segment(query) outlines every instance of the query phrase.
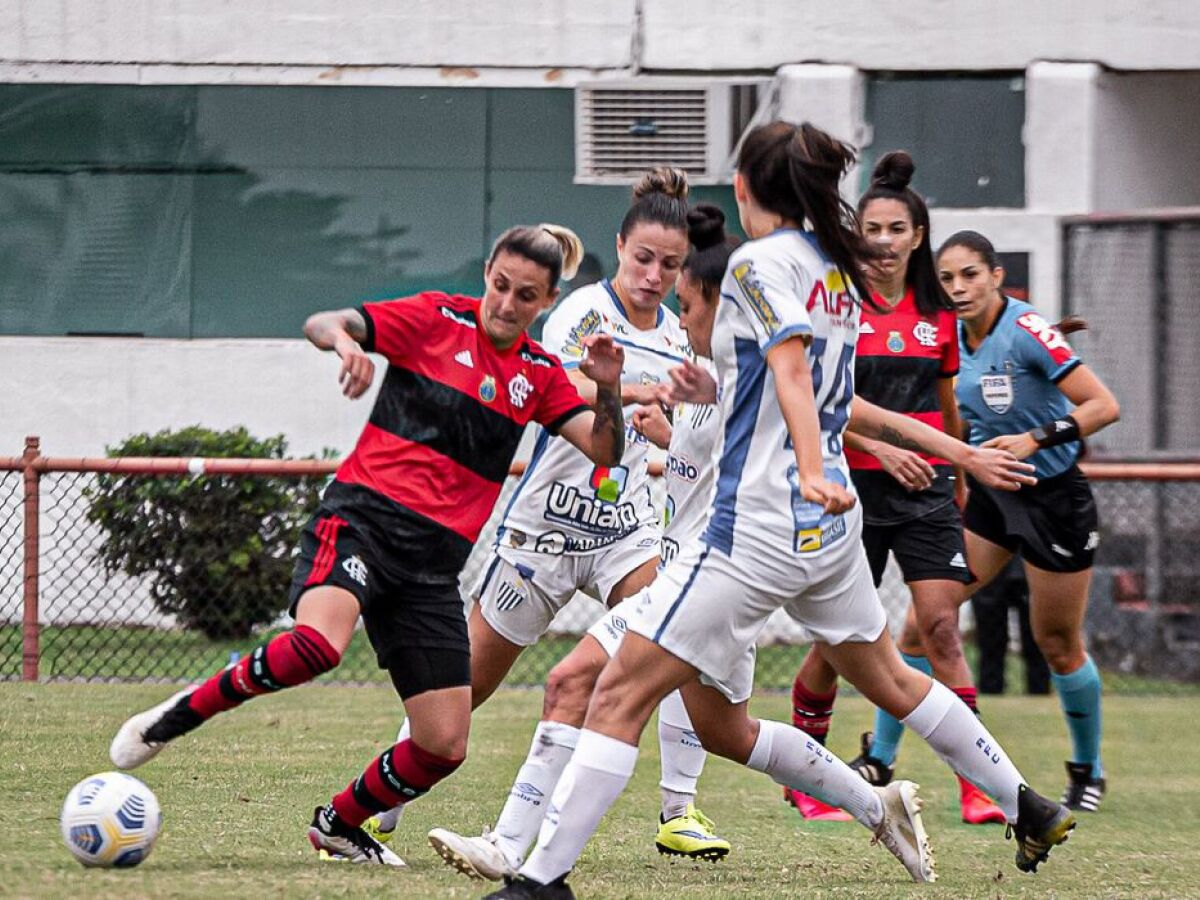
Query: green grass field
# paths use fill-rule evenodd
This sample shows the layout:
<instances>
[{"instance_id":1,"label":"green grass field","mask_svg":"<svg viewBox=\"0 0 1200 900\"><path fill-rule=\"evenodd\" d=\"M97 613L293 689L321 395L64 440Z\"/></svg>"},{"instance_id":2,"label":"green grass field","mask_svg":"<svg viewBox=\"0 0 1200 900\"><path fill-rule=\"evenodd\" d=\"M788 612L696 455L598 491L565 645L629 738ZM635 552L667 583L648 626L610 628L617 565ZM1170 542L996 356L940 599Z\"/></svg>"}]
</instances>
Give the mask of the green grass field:
<instances>
[{"instance_id":1,"label":"green grass field","mask_svg":"<svg viewBox=\"0 0 1200 900\"><path fill-rule=\"evenodd\" d=\"M284 897L479 897L487 891L443 866L423 838L434 825L471 831L493 822L525 750L542 700L540 691L503 691L477 713L468 763L449 781L409 810L397 840L407 871L318 863L304 835L312 809L346 784L394 736L399 703L386 688L310 687L255 701L184 738L138 773L156 793L165 812L165 826L151 858L134 871L85 870L65 851L58 833L59 805L70 786L89 774L108 769L107 742L125 716L167 695L166 686L0 684L0 895L19 897L210 897L243 894ZM923 744L909 737L901 754L902 773L920 782L941 879L935 886L912 886L900 866L856 824L805 823L780 799L780 789L762 776L721 760L710 760L701 784L701 805L734 844L734 853L719 865L668 862L655 853L652 841L658 806L656 741L648 734L635 778L590 845L571 880L580 897L870 897L917 894L932 897L1200 897L1200 727L1194 697L1115 697L1107 701L1105 755L1112 787L1102 813L1088 817L1035 877L1020 874L1012 864L1013 847L999 826L972 827L959 824L954 779ZM985 700L985 716L1036 787L1055 795L1062 787L1066 736L1054 698L1007 698ZM840 700L830 746L845 757L854 756L858 732L869 727L869 708L857 697ZM787 697L769 694L751 703L759 715L785 718Z\"/></svg>"}]
</instances>

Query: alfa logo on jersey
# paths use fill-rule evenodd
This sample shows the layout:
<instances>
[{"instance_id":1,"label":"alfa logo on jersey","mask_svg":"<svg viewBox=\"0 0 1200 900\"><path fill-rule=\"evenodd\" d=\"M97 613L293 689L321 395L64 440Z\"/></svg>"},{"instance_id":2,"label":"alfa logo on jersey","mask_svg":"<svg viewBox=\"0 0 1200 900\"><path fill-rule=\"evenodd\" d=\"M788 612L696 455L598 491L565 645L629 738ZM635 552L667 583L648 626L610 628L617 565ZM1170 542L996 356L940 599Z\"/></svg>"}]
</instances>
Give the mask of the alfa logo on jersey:
<instances>
[{"instance_id":1,"label":"alfa logo on jersey","mask_svg":"<svg viewBox=\"0 0 1200 900\"><path fill-rule=\"evenodd\" d=\"M1012 407L1014 396L1012 376L1008 375L982 375L980 379L980 387L983 400L989 409L998 414L1004 414Z\"/></svg>"},{"instance_id":2,"label":"alfa logo on jersey","mask_svg":"<svg viewBox=\"0 0 1200 900\"><path fill-rule=\"evenodd\" d=\"M612 503L617 501L625 487L627 481L628 469L622 466L610 467L597 466L593 468L589 484L593 489L597 498L603 501Z\"/></svg>"},{"instance_id":3,"label":"alfa logo on jersey","mask_svg":"<svg viewBox=\"0 0 1200 900\"><path fill-rule=\"evenodd\" d=\"M938 339L938 327L932 323L925 320L920 320L914 325L912 333L917 342L925 347L936 347Z\"/></svg>"},{"instance_id":4,"label":"alfa logo on jersey","mask_svg":"<svg viewBox=\"0 0 1200 900\"><path fill-rule=\"evenodd\" d=\"M742 262L731 270L735 280L749 304L752 311L762 324L767 334L772 335L781 328L782 323L766 296L761 283L756 275L750 262Z\"/></svg>"},{"instance_id":5,"label":"alfa logo on jersey","mask_svg":"<svg viewBox=\"0 0 1200 900\"><path fill-rule=\"evenodd\" d=\"M592 309L569 331L566 345L563 348L563 353L568 356L581 359L583 355L583 339L598 332L601 326L601 314L596 310Z\"/></svg>"},{"instance_id":6,"label":"alfa logo on jersey","mask_svg":"<svg viewBox=\"0 0 1200 900\"><path fill-rule=\"evenodd\" d=\"M906 346L905 342L899 331L890 331L886 342L886 346L888 350L894 353L902 353Z\"/></svg>"},{"instance_id":7,"label":"alfa logo on jersey","mask_svg":"<svg viewBox=\"0 0 1200 900\"><path fill-rule=\"evenodd\" d=\"M510 401L513 406L522 409L527 399L534 389L532 383L528 381L523 374L517 373L509 382L507 386Z\"/></svg>"}]
</instances>

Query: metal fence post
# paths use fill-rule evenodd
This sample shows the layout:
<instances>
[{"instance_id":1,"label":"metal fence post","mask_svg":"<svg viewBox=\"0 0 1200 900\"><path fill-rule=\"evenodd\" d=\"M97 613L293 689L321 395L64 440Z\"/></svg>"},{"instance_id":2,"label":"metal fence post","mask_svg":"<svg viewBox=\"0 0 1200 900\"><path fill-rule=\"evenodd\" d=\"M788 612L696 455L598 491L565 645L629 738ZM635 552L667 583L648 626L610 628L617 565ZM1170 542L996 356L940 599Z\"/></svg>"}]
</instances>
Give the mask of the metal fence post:
<instances>
[{"instance_id":1,"label":"metal fence post","mask_svg":"<svg viewBox=\"0 0 1200 900\"><path fill-rule=\"evenodd\" d=\"M39 592L39 555L40 551L39 530L39 489L40 473L33 462L40 457L40 439L36 436L27 436L25 442L23 476L24 481L23 524L24 533L23 552L23 625L22 680L27 681L38 681L40 655Z\"/></svg>"}]
</instances>

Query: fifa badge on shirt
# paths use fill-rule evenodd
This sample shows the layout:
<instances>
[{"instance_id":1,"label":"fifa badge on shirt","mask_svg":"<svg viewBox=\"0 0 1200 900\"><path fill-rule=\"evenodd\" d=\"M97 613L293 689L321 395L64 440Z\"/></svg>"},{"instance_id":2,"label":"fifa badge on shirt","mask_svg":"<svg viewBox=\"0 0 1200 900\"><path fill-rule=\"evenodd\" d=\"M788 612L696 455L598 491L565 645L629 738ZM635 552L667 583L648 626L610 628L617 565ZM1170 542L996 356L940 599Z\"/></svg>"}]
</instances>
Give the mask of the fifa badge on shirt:
<instances>
[{"instance_id":1,"label":"fifa badge on shirt","mask_svg":"<svg viewBox=\"0 0 1200 900\"><path fill-rule=\"evenodd\" d=\"M490 403L494 401L497 394L497 390L495 378L491 375L485 375L482 380L479 387L479 398L486 403Z\"/></svg>"},{"instance_id":2,"label":"fifa badge on shirt","mask_svg":"<svg viewBox=\"0 0 1200 900\"><path fill-rule=\"evenodd\" d=\"M890 331L886 343L887 349L894 353L902 353L906 347L905 342L899 331Z\"/></svg>"},{"instance_id":3,"label":"fifa badge on shirt","mask_svg":"<svg viewBox=\"0 0 1200 900\"><path fill-rule=\"evenodd\" d=\"M980 387L983 399L988 408L998 414L1004 414L1011 408L1014 396L1012 379L1011 375L982 375L980 379Z\"/></svg>"}]
</instances>

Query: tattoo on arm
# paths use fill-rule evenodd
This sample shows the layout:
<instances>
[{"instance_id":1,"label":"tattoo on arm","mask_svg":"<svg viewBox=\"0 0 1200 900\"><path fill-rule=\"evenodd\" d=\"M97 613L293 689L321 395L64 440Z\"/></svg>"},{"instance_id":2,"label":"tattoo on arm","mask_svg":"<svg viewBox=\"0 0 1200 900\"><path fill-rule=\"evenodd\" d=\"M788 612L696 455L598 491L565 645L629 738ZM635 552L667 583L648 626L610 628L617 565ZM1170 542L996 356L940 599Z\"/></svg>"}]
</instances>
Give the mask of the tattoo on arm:
<instances>
[{"instance_id":1,"label":"tattoo on arm","mask_svg":"<svg viewBox=\"0 0 1200 900\"><path fill-rule=\"evenodd\" d=\"M610 447L613 464L619 463L624 451L625 425L622 410L620 394L604 386L598 386L594 407L595 413L592 431L593 439L601 446L606 445Z\"/></svg>"},{"instance_id":2,"label":"tattoo on arm","mask_svg":"<svg viewBox=\"0 0 1200 900\"><path fill-rule=\"evenodd\" d=\"M906 450L915 451L922 451L926 449L917 442L905 437L896 429L888 425L881 425L879 429L879 438L888 443Z\"/></svg>"}]
</instances>

